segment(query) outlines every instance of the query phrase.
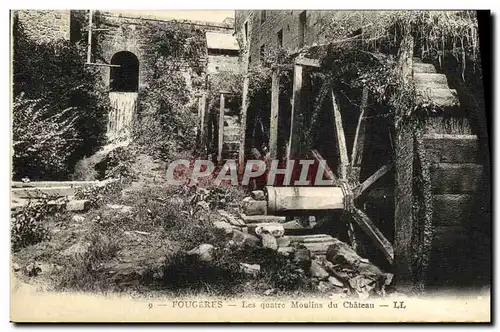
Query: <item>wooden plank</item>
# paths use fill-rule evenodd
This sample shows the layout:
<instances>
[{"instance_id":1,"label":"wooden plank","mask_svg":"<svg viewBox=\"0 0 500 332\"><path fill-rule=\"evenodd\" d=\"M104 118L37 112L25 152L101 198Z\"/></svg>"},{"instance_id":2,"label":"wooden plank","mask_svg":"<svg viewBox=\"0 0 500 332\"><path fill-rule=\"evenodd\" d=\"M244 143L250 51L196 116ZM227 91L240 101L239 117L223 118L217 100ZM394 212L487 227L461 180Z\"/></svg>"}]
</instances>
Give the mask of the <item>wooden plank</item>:
<instances>
[{"instance_id":1,"label":"wooden plank","mask_svg":"<svg viewBox=\"0 0 500 332\"><path fill-rule=\"evenodd\" d=\"M303 57L298 57L297 59L296 57L295 64L297 65L310 67L321 68L321 63L320 61L316 59L312 59Z\"/></svg>"},{"instance_id":2,"label":"wooden plank","mask_svg":"<svg viewBox=\"0 0 500 332\"><path fill-rule=\"evenodd\" d=\"M341 114L335 94L332 89L331 95L332 97L333 110L335 126L336 140L340 158L339 175L340 179L347 179L347 171L349 164L348 154L342 120Z\"/></svg>"},{"instance_id":3,"label":"wooden plank","mask_svg":"<svg viewBox=\"0 0 500 332\"><path fill-rule=\"evenodd\" d=\"M200 127L200 143L202 148L204 149L205 147L206 142L205 133L206 119L205 114L206 102L206 98L205 94L204 94L199 97L199 107Z\"/></svg>"},{"instance_id":4,"label":"wooden plank","mask_svg":"<svg viewBox=\"0 0 500 332\"><path fill-rule=\"evenodd\" d=\"M302 87L303 71L301 66L295 64L294 69L293 88L291 116L290 135L288 143L287 154L287 159L289 160L294 158L298 156L301 152L300 141L303 128L302 119L302 115L300 106L301 92Z\"/></svg>"},{"instance_id":5,"label":"wooden plank","mask_svg":"<svg viewBox=\"0 0 500 332\"><path fill-rule=\"evenodd\" d=\"M385 165L383 166L368 178L361 184L353 190L353 195L354 199L358 197L364 193L367 189L382 177L386 174L395 166L392 162L391 164Z\"/></svg>"},{"instance_id":6,"label":"wooden plank","mask_svg":"<svg viewBox=\"0 0 500 332\"><path fill-rule=\"evenodd\" d=\"M362 155L364 147L365 135L365 111L367 106L368 94L368 89L364 86L362 93L362 100L360 110L360 114L357 125L353 147L351 161L354 166L359 166L361 163Z\"/></svg>"},{"instance_id":7,"label":"wooden plank","mask_svg":"<svg viewBox=\"0 0 500 332\"><path fill-rule=\"evenodd\" d=\"M368 99L368 90L365 86L362 91L362 98L360 110L360 114L356 130L352 153L351 158L351 172L350 177L355 183L359 182L359 173L363 155L365 138L365 130L366 124L365 115Z\"/></svg>"},{"instance_id":8,"label":"wooden plank","mask_svg":"<svg viewBox=\"0 0 500 332\"><path fill-rule=\"evenodd\" d=\"M426 134L423 138L423 143L426 150L426 158L432 163L474 163L479 162L480 158L479 140L476 135L463 135L441 134Z\"/></svg>"},{"instance_id":9,"label":"wooden plank","mask_svg":"<svg viewBox=\"0 0 500 332\"><path fill-rule=\"evenodd\" d=\"M440 164L435 164L430 167L430 170L432 189L433 194L449 194L472 193L480 191L482 178L483 166L479 164L470 163L468 164L460 164L438 163Z\"/></svg>"},{"instance_id":10,"label":"wooden plank","mask_svg":"<svg viewBox=\"0 0 500 332\"><path fill-rule=\"evenodd\" d=\"M224 94L221 93L220 96L219 120L218 137L218 159L217 159L219 163L222 162L223 143L224 127L224 115L225 103Z\"/></svg>"},{"instance_id":11,"label":"wooden plank","mask_svg":"<svg viewBox=\"0 0 500 332\"><path fill-rule=\"evenodd\" d=\"M272 73L271 92L271 104L270 127L270 136L269 140L270 158L274 160L277 158L277 151L278 129L279 101L279 82L280 74L278 70L274 69Z\"/></svg>"},{"instance_id":12,"label":"wooden plank","mask_svg":"<svg viewBox=\"0 0 500 332\"><path fill-rule=\"evenodd\" d=\"M413 267L414 258L416 254L413 250L413 233L414 228L412 215L413 201L413 170L414 148L414 135L411 128L406 125L404 121L398 121L395 123L394 144L394 161L395 169L394 186L395 190L394 195L395 210L394 215L394 271L396 288L405 291L413 287L414 276ZM397 72L405 86L411 85L413 62L412 64L414 42L413 37L408 34L403 39L401 43L397 58L396 68ZM402 118L407 111L406 108L395 109L395 118Z\"/></svg>"},{"instance_id":13,"label":"wooden plank","mask_svg":"<svg viewBox=\"0 0 500 332\"><path fill-rule=\"evenodd\" d=\"M394 259L394 250L391 244L380 231L373 223L369 217L362 211L354 207L352 213L352 217L356 223L370 238L376 246L377 248L381 250L384 256L391 265Z\"/></svg>"},{"instance_id":14,"label":"wooden plank","mask_svg":"<svg viewBox=\"0 0 500 332\"><path fill-rule=\"evenodd\" d=\"M475 223L471 220L475 202L475 195L465 194L442 194L440 195L433 195L433 224L437 226L467 226L468 223Z\"/></svg>"},{"instance_id":15,"label":"wooden plank","mask_svg":"<svg viewBox=\"0 0 500 332\"><path fill-rule=\"evenodd\" d=\"M301 244L303 245L310 251L314 254L317 255L325 255L329 247L335 243L333 240L332 242L318 243L305 243Z\"/></svg>"},{"instance_id":16,"label":"wooden plank","mask_svg":"<svg viewBox=\"0 0 500 332\"><path fill-rule=\"evenodd\" d=\"M314 160L319 163L323 161L324 161L325 168L324 169L324 174L327 180L336 180L337 178L334 173L328 165L326 161L317 150L314 149L310 151L312 155Z\"/></svg>"}]
</instances>

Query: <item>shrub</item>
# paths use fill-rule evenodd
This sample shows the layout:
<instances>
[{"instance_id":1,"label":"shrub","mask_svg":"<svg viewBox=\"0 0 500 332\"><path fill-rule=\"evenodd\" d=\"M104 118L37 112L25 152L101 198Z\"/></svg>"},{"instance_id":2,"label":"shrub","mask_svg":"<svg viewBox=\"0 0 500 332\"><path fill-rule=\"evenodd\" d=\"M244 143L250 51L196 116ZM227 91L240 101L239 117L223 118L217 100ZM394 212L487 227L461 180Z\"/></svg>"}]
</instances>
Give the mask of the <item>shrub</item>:
<instances>
[{"instance_id":1,"label":"shrub","mask_svg":"<svg viewBox=\"0 0 500 332\"><path fill-rule=\"evenodd\" d=\"M79 144L78 134L74 124L79 115L72 115L74 108L67 108L54 114L43 101L26 99L22 93L14 99L13 126L13 145L14 149L13 168L16 177L39 177L43 178L65 174L67 170L68 158Z\"/></svg>"},{"instance_id":2,"label":"shrub","mask_svg":"<svg viewBox=\"0 0 500 332\"><path fill-rule=\"evenodd\" d=\"M53 197L45 196L40 201L35 203L31 201L19 210L14 213L11 222L11 241L12 249L16 251L24 247L35 244L50 238L50 233L44 224L46 217L51 214L59 213L62 209L61 207L53 203L54 199Z\"/></svg>"},{"instance_id":3,"label":"shrub","mask_svg":"<svg viewBox=\"0 0 500 332\"><path fill-rule=\"evenodd\" d=\"M14 19L13 35L13 91L15 100L14 109L14 139L20 141L15 147L13 175L16 180L26 176L33 179L48 180L68 179L76 162L84 156L92 155L103 143L107 115L110 107L99 70L85 65L85 49L82 45L74 44L69 41L61 40L45 43L40 43L31 39L24 34L22 26Z\"/></svg>"},{"instance_id":4,"label":"shrub","mask_svg":"<svg viewBox=\"0 0 500 332\"><path fill-rule=\"evenodd\" d=\"M195 149L196 140L196 112L188 106L190 90L187 85L185 75L192 77L192 88L197 89L204 81L202 77L203 71L199 61L204 55L204 37L202 32L190 26L176 22L170 22L160 25L151 23L144 26L142 30L143 38L148 41L143 45L144 55L143 77L148 87L140 93L138 110L139 120L135 130L136 141L140 144L150 153L158 157L168 159L177 152Z\"/></svg>"},{"instance_id":5,"label":"shrub","mask_svg":"<svg viewBox=\"0 0 500 332\"><path fill-rule=\"evenodd\" d=\"M84 200L89 200L91 207L96 208L100 206L105 202L107 198L111 197L115 194L117 194L122 187L122 184L118 181L112 181L104 184L85 187L76 187L75 192L74 198Z\"/></svg>"}]
</instances>

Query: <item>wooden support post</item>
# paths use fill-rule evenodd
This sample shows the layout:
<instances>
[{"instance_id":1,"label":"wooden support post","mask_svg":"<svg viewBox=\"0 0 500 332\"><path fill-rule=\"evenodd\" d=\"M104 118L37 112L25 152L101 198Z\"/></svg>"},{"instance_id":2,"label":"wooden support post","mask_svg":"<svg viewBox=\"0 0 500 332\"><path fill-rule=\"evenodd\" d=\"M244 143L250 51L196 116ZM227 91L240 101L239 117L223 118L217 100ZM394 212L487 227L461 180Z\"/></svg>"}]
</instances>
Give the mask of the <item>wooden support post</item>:
<instances>
[{"instance_id":1,"label":"wooden support post","mask_svg":"<svg viewBox=\"0 0 500 332\"><path fill-rule=\"evenodd\" d=\"M342 119L339 106L337 100L333 91L331 92L332 100L334 117L336 137L337 146L339 153L340 158L339 175L339 179L347 179L347 174L349 163L347 148L345 140L345 135L343 127Z\"/></svg>"},{"instance_id":2,"label":"wooden support post","mask_svg":"<svg viewBox=\"0 0 500 332\"><path fill-rule=\"evenodd\" d=\"M87 64L89 64L93 61L91 61L92 45L92 33L93 15L93 10L89 10L89 17L88 36L88 41L87 60Z\"/></svg>"},{"instance_id":3,"label":"wooden support post","mask_svg":"<svg viewBox=\"0 0 500 332\"><path fill-rule=\"evenodd\" d=\"M368 99L368 90L365 86L362 91L362 98L360 111L360 115L358 120L352 152L351 159L351 174L350 179L357 183L359 182L360 170L361 163L363 155L365 138L365 121L366 123L365 116Z\"/></svg>"},{"instance_id":4,"label":"wooden support post","mask_svg":"<svg viewBox=\"0 0 500 332\"><path fill-rule=\"evenodd\" d=\"M394 199L395 205L394 224L395 228L394 237L394 271L396 279L396 285L401 289L405 290L413 287L413 278L412 267L413 263L412 236L414 232L412 213L413 193L413 180L414 136L412 130L406 126L404 121L400 121L407 111L406 109L396 109L395 112L396 121L395 126L394 159L395 169L395 195ZM413 48L413 37L408 34L403 40L401 44L398 56L398 70L403 80L403 84L407 85L411 83Z\"/></svg>"},{"instance_id":5,"label":"wooden support post","mask_svg":"<svg viewBox=\"0 0 500 332\"><path fill-rule=\"evenodd\" d=\"M205 135L206 119L205 113L206 103L206 95L204 92L199 98L199 106L200 126L200 144L203 150L204 149L206 148L206 139Z\"/></svg>"},{"instance_id":6,"label":"wooden support post","mask_svg":"<svg viewBox=\"0 0 500 332\"><path fill-rule=\"evenodd\" d=\"M225 100L224 95L222 92L220 95L220 103L219 116L218 137L218 157L217 159L219 163L222 162L223 143L224 125L224 120Z\"/></svg>"},{"instance_id":7,"label":"wooden support post","mask_svg":"<svg viewBox=\"0 0 500 332\"><path fill-rule=\"evenodd\" d=\"M303 116L301 111L300 102L302 85L303 73L302 66L296 64L294 67L293 90L291 115L290 136L288 142L287 155L287 159L296 158L301 152L301 140L303 128Z\"/></svg>"},{"instance_id":8,"label":"wooden support post","mask_svg":"<svg viewBox=\"0 0 500 332\"><path fill-rule=\"evenodd\" d=\"M271 104L270 127L270 135L269 139L270 157L272 160L277 159L277 147L278 133L279 99L279 82L280 74L278 70L274 69L272 73L271 96Z\"/></svg>"}]
</instances>

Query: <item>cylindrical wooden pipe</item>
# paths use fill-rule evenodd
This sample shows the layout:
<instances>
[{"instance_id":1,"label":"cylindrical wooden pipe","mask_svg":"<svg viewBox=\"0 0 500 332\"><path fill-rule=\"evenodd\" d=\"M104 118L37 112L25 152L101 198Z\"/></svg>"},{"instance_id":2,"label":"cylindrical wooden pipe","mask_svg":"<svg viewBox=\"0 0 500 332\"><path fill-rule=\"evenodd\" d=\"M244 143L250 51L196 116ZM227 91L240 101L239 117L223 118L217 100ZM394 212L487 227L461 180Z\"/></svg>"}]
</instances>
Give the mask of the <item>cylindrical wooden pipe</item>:
<instances>
[{"instance_id":1,"label":"cylindrical wooden pipe","mask_svg":"<svg viewBox=\"0 0 500 332\"><path fill-rule=\"evenodd\" d=\"M338 187L280 187L266 186L265 189L268 207L267 212L270 214L280 214L295 211L323 211L340 210L344 209L344 195L342 189Z\"/></svg>"}]
</instances>

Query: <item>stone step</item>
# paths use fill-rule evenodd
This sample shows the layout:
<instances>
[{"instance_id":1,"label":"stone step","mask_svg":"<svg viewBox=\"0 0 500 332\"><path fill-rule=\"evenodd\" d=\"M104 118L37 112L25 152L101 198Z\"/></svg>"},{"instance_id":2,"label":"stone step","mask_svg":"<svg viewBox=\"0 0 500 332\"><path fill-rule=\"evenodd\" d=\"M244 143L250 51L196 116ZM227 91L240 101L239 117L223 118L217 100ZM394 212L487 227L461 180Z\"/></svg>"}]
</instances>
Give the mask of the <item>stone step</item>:
<instances>
[{"instance_id":1,"label":"stone step","mask_svg":"<svg viewBox=\"0 0 500 332\"><path fill-rule=\"evenodd\" d=\"M234 151L238 151L239 147L239 142L224 142L223 145L223 150Z\"/></svg>"},{"instance_id":2,"label":"stone step","mask_svg":"<svg viewBox=\"0 0 500 332\"><path fill-rule=\"evenodd\" d=\"M236 142L240 143L239 142L240 137L239 130L237 134L228 134L225 132L224 131L223 140L225 142Z\"/></svg>"},{"instance_id":3,"label":"stone step","mask_svg":"<svg viewBox=\"0 0 500 332\"><path fill-rule=\"evenodd\" d=\"M245 197L242 201L242 203L243 213L248 216L265 215L267 214L267 201L261 200L256 200L250 197Z\"/></svg>"},{"instance_id":4,"label":"stone step","mask_svg":"<svg viewBox=\"0 0 500 332\"><path fill-rule=\"evenodd\" d=\"M301 243L312 253L316 255L326 255L326 253L329 247L335 243L334 241L329 241L331 242L313 243Z\"/></svg>"},{"instance_id":5,"label":"stone step","mask_svg":"<svg viewBox=\"0 0 500 332\"><path fill-rule=\"evenodd\" d=\"M450 194L473 193L479 191L482 178L483 167L479 164L475 164L471 163L465 164L438 163L431 166L430 169L430 173L432 188L432 192L435 194Z\"/></svg>"},{"instance_id":6,"label":"stone step","mask_svg":"<svg viewBox=\"0 0 500 332\"><path fill-rule=\"evenodd\" d=\"M435 73L437 72L435 66L432 64L422 63L414 62L413 65L413 72L416 73Z\"/></svg>"},{"instance_id":7,"label":"stone step","mask_svg":"<svg viewBox=\"0 0 500 332\"><path fill-rule=\"evenodd\" d=\"M433 224L437 226L464 226L468 223L470 223L473 216L474 208L481 208L477 206L475 207L475 195L465 194L441 194L439 195L433 195L433 209L432 207L433 215Z\"/></svg>"},{"instance_id":8,"label":"stone step","mask_svg":"<svg viewBox=\"0 0 500 332\"><path fill-rule=\"evenodd\" d=\"M438 85L444 85L448 88L448 82L446 76L447 75L436 73L415 73L413 77L414 79L415 84L419 85L423 84Z\"/></svg>"},{"instance_id":9,"label":"stone step","mask_svg":"<svg viewBox=\"0 0 500 332\"><path fill-rule=\"evenodd\" d=\"M286 221L286 217L282 216L264 215L247 215L243 213L240 213L240 217L247 225L249 224L266 223L277 223L281 224L285 222Z\"/></svg>"},{"instance_id":10,"label":"stone step","mask_svg":"<svg viewBox=\"0 0 500 332\"><path fill-rule=\"evenodd\" d=\"M463 275L465 266L470 265L467 261L463 260L467 258L470 245L467 230L460 226L440 226L435 227L430 256L428 277L432 284L433 280L448 282L450 286L456 281L453 281Z\"/></svg>"},{"instance_id":11,"label":"stone step","mask_svg":"<svg viewBox=\"0 0 500 332\"><path fill-rule=\"evenodd\" d=\"M436 89L432 88L419 88L418 85L416 91L418 100L423 103L430 103L439 107L459 107L459 101L456 90L447 88L440 88Z\"/></svg>"},{"instance_id":12,"label":"stone step","mask_svg":"<svg viewBox=\"0 0 500 332\"><path fill-rule=\"evenodd\" d=\"M441 134L426 134L423 138L423 143L426 150L426 156L430 162L435 163L475 163L479 161L479 141L476 135L463 135Z\"/></svg>"},{"instance_id":13,"label":"stone step","mask_svg":"<svg viewBox=\"0 0 500 332\"><path fill-rule=\"evenodd\" d=\"M87 187L101 184L103 181L94 181L34 181L30 182L12 181L10 186L13 188L30 188L37 187L35 188L56 187Z\"/></svg>"},{"instance_id":14,"label":"stone step","mask_svg":"<svg viewBox=\"0 0 500 332\"><path fill-rule=\"evenodd\" d=\"M290 242L303 243L319 243L330 242L334 240L334 239L331 235L325 234L312 234L308 235L288 235L284 237L290 240Z\"/></svg>"},{"instance_id":15,"label":"stone step","mask_svg":"<svg viewBox=\"0 0 500 332\"><path fill-rule=\"evenodd\" d=\"M84 200L68 199L67 201L57 200L52 200L48 202L48 206L56 206L60 208L64 208L68 211L74 211L72 212L81 211L87 211L90 207L90 200ZM10 206L11 211L16 211L30 204L39 205L37 204L42 204L42 201L38 199L33 199L31 200L14 200L11 204L11 208Z\"/></svg>"},{"instance_id":16,"label":"stone step","mask_svg":"<svg viewBox=\"0 0 500 332\"><path fill-rule=\"evenodd\" d=\"M223 135L240 135L240 127L238 126L232 126L230 127L224 127L223 131Z\"/></svg>"},{"instance_id":17,"label":"stone step","mask_svg":"<svg viewBox=\"0 0 500 332\"><path fill-rule=\"evenodd\" d=\"M313 230L316 224L311 224L306 226L302 225L299 221L295 220L285 222L271 222L251 223L247 223L246 226L251 233L255 233L255 229L258 227L267 226L282 226L285 230L285 235L304 235L304 232L307 232Z\"/></svg>"},{"instance_id":18,"label":"stone step","mask_svg":"<svg viewBox=\"0 0 500 332\"><path fill-rule=\"evenodd\" d=\"M21 198L40 198L45 195L54 196L73 196L77 187L64 186L66 187L44 187L22 188L12 188L11 191L14 196Z\"/></svg>"}]
</instances>

